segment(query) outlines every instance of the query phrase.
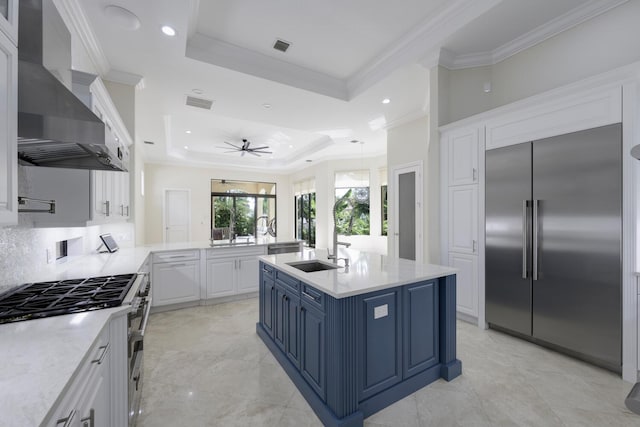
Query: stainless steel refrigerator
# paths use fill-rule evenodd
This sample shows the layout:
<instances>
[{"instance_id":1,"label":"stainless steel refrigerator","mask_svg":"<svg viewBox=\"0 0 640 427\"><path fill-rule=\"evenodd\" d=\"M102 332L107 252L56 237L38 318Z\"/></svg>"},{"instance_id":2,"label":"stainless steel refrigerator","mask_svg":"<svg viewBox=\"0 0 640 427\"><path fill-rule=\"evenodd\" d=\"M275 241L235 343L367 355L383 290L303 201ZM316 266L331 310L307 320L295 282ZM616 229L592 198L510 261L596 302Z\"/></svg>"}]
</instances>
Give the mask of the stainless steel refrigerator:
<instances>
[{"instance_id":1,"label":"stainless steel refrigerator","mask_svg":"<svg viewBox=\"0 0 640 427\"><path fill-rule=\"evenodd\" d=\"M617 124L487 151L486 157L486 319L490 326L555 349L617 372L621 371L622 332L621 317L622 171L622 124Z\"/></svg>"}]
</instances>

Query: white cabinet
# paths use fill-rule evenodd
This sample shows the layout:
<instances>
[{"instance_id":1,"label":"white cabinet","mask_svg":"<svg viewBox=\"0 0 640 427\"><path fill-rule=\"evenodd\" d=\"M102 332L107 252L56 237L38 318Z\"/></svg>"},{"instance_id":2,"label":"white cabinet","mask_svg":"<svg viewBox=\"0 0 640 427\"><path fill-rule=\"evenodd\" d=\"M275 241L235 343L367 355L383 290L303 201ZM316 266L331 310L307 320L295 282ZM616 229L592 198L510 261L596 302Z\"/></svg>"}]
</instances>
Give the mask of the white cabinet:
<instances>
[{"instance_id":1,"label":"white cabinet","mask_svg":"<svg viewBox=\"0 0 640 427\"><path fill-rule=\"evenodd\" d=\"M130 205L129 172L101 171L91 171L92 191L91 201L92 209L92 221L97 223L116 222L127 220L130 216Z\"/></svg>"},{"instance_id":2,"label":"white cabinet","mask_svg":"<svg viewBox=\"0 0 640 427\"><path fill-rule=\"evenodd\" d=\"M200 300L200 268L199 251L186 251L166 252L158 254L154 254L154 262L152 272L152 278L153 306L158 306L196 301Z\"/></svg>"},{"instance_id":3,"label":"white cabinet","mask_svg":"<svg viewBox=\"0 0 640 427\"><path fill-rule=\"evenodd\" d=\"M259 288L259 263L258 256L265 254L265 247L252 247L250 248L236 248L212 249L207 251L206 270L206 298L213 298L257 291Z\"/></svg>"},{"instance_id":4,"label":"white cabinet","mask_svg":"<svg viewBox=\"0 0 640 427\"><path fill-rule=\"evenodd\" d=\"M473 255L450 253L448 261L449 266L459 269L456 280L457 311L474 317L478 317L478 257Z\"/></svg>"},{"instance_id":5,"label":"white cabinet","mask_svg":"<svg viewBox=\"0 0 640 427\"><path fill-rule=\"evenodd\" d=\"M18 38L18 10L19 0L0 0L0 31L11 41L14 46L17 46Z\"/></svg>"},{"instance_id":6,"label":"white cabinet","mask_svg":"<svg viewBox=\"0 0 640 427\"><path fill-rule=\"evenodd\" d=\"M18 58L16 44L0 31L0 225L9 225L18 223L17 184L17 62ZM17 0L5 0L3 4L8 5L9 17L11 17L11 10L17 10ZM0 29L9 28L7 22L0 19Z\"/></svg>"},{"instance_id":7,"label":"white cabinet","mask_svg":"<svg viewBox=\"0 0 640 427\"><path fill-rule=\"evenodd\" d=\"M468 185L464 186L449 187L449 231L449 251L454 252L471 254L475 254L478 249L478 189L477 185Z\"/></svg>"},{"instance_id":8,"label":"white cabinet","mask_svg":"<svg viewBox=\"0 0 640 427\"><path fill-rule=\"evenodd\" d=\"M237 259L235 258L216 258L206 260L206 275L207 279L206 294L206 298L211 298L231 295L235 293L235 287Z\"/></svg>"},{"instance_id":9,"label":"white cabinet","mask_svg":"<svg viewBox=\"0 0 640 427\"><path fill-rule=\"evenodd\" d=\"M477 183L479 178L478 159L479 148L478 139L478 128L471 128L453 132L448 135L448 170L449 174L448 183L449 186L472 184Z\"/></svg>"},{"instance_id":10,"label":"white cabinet","mask_svg":"<svg viewBox=\"0 0 640 427\"><path fill-rule=\"evenodd\" d=\"M108 323L90 350L86 361L78 369L78 373L68 389L61 398L60 403L54 410L50 419L42 424L50 427L63 425L76 426L104 426L112 425L111 421L114 417L111 401L111 383L110 379L113 373L111 369L110 359L112 355L109 331ZM126 366L121 366L120 369L126 369Z\"/></svg>"},{"instance_id":11,"label":"white cabinet","mask_svg":"<svg viewBox=\"0 0 640 427\"><path fill-rule=\"evenodd\" d=\"M479 153L484 153L484 126L468 126L446 130L441 137L441 218L446 231L442 236L441 260L460 270L457 276L457 311L471 318L475 318L479 324L484 324L483 313L484 298L480 276L484 258L482 246L484 239L482 230L484 226L481 222L481 211L484 207L483 200L484 194L482 189L484 162Z\"/></svg>"}]
</instances>

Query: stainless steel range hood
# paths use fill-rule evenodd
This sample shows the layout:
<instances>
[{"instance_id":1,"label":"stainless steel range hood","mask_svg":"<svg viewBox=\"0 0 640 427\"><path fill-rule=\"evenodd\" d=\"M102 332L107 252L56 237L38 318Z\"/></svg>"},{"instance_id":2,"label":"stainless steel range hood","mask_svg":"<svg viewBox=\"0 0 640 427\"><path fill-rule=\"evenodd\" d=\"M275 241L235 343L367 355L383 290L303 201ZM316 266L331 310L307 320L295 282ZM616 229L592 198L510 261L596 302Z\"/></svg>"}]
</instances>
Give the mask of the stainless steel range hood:
<instances>
[{"instance_id":1,"label":"stainless steel range hood","mask_svg":"<svg viewBox=\"0 0 640 427\"><path fill-rule=\"evenodd\" d=\"M19 16L18 111L18 160L22 165L102 170L125 170L122 160L123 154L111 130L58 79L64 80L64 76L68 74L70 87L71 59L71 37L52 1L46 0L20 0ZM45 61L49 60L53 66L47 67Z\"/></svg>"}]
</instances>

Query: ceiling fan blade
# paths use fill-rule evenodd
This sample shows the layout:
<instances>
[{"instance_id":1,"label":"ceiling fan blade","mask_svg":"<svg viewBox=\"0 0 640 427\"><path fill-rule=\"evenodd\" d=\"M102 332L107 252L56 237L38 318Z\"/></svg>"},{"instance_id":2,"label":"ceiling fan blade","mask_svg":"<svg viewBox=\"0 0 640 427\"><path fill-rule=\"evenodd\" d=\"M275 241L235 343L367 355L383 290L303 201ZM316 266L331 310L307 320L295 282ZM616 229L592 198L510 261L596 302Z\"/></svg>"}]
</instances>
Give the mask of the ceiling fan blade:
<instances>
[{"instance_id":1,"label":"ceiling fan blade","mask_svg":"<svg viewBox=\"0 0 640 427\"><path fill-rule=\"evenodd\" d=\"M241 152L241 157L245 157L244 156L247 151L243 150Z\"/></svg>"},{"instance_id":2,"label":"ceiling fan blade","mask_svg":"<svg viewBox=\"0 0 640 427\"><path fill-rule=\"evenodd\" d=\"M253 156L261 157L260 155L253 151L245 151L248 152L250 154L255 155Z\"/></svg>"},{"instance_id":3,"label":"ceiling fan blade","mask_svg":"<svg viewBox=\"0 0 640 427\"><path fill-rule=\"evenodd\" d=\"M269 151L255 150L251 150L249 151L254 152L262 154L272 154L274 153Z\"/></svg>"},{"instance_id":4,"label":"ceiling fan blade","mask_svg":"<svg viewBox=\"0 0 640 427\"><path fill-rule=\"evenodd\" d=\"M241 150L242 148L228 142L224 141L224 143L233 147L238 150Z\"/></svg>"},{"instance_id":5,"label":"ceiling fan blade","mask_svg":"<svg viewBox=\"0 0 640 427\"><path fill-rule=\"evenodd\" d=\"M253 151L265 149L267 149L270 147L268 146L264 146L262 147L256 147L249 150Z\"/></svg>"},{"instance_id":6,"label":"ceiling fan blade","mask_svg":"<svg viewBox=\"0 0 640 427\"><path fill-rule=\"evenodd\" d=\"M243 146L243 150L248 150L251 143L249 142L251 141L246 141Z\"/></svg>"}]
</instances>

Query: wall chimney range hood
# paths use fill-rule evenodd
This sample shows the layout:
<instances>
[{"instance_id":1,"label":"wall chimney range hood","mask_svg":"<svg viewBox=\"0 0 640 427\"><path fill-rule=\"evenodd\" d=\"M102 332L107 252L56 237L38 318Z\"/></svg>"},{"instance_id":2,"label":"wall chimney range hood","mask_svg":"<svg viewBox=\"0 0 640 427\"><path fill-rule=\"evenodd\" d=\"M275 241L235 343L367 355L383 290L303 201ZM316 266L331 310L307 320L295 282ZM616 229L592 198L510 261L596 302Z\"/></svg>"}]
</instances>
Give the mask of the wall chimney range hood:
<instances>
[{"instance_id":1,"label":"wall chimney range hood","mask_svg":"<svg viewBox=\"0 0 640 427\"><path fill-rule=\"evenodd\" d=\"M19 5L18 122L18 162L23 165L99 170L125 170L119 145L109 128L71 92L71 37L52 1L34 0L20 0Z\"/></svg>"}]
</instances>

